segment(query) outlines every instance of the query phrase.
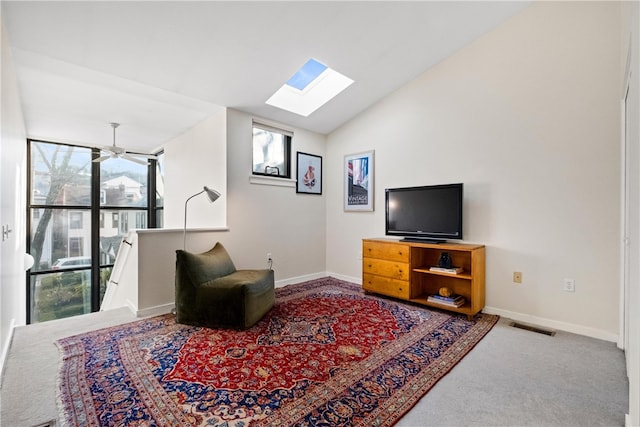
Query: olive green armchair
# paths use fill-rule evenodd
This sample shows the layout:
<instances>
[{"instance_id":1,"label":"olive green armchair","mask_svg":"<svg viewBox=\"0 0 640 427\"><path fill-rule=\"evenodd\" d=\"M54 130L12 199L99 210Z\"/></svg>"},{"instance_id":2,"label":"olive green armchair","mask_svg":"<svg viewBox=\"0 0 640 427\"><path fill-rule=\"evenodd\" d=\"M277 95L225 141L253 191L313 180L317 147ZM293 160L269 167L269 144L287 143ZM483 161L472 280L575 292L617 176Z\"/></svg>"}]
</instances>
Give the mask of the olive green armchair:
<instances>
[{"instance_id":1,"label":"olive green armchair","mask_svg":"<svg viewBox=\"0 0 640 427\"><path fill-rule=\"evenodd\" d=\"M259 321L275 304L274 273L272 269L252 270L237 270L224 246L218 242L211 250L200 254L195 254L182 250L177 250L175 286L176 319L177 323L215 328L247 329Z\"/></svg>"}]
</instances>

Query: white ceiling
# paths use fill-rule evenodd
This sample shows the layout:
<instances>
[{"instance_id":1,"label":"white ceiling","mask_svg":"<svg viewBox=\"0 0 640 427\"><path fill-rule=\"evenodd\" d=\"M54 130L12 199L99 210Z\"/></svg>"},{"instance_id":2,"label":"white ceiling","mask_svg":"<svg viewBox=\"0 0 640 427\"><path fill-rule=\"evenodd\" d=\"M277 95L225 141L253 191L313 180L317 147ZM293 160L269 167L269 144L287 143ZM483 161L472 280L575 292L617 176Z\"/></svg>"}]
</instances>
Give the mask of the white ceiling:
<instances>
[{"instance_id":1,"label":"white ceiling","mask_svg":"<svg viewBox=\"0 0 640 427\"><path fill-rule=\"evenodd\" d=\"M146 152L153 151L223 107L235 108L263 118L325 134L329 133L382 98L527 6L529 2L489 1L383 1L365 2L259 1L255 2L129 1L51 1L39 2L2 0L2 18L13 55L23 106L28 135L33 138L68 141L89 145L110 145L112 141L110 122L122 123L117 132L117 145ZM327 104L306 118L265 104L266 100L312 56L356 82Z\"/></svg>"}]
</instances>

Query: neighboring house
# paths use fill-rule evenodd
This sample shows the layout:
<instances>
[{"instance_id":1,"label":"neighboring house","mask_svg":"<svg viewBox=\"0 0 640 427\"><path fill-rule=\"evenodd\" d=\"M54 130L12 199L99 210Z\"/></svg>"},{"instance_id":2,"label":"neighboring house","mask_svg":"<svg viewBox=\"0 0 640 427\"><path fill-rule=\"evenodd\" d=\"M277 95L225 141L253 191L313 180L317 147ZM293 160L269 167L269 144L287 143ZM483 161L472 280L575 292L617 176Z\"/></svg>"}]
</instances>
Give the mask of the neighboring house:
<instances>
[{"instance_id":1,"label":"neighboring house","mask_svg":"<svg viewBox=\"0 0 640 427\"><path fill-rule=\"evenodd\" d=\"M53 210L50 223L45 231L46 235L41 250L40 269L48 269L60 259L71 257L87 256L90 254L91 224L90 211L79 209ZM145 211L115 210L100 211L100 233L101 265L113 264L121 239L130 229L143 229L147 227L147 217ZM125 174L105 181L101 185L101 205L110 206L128 206L145 205L146 187ZM67 184L63 187L53 204L65 201L80 205L89 205L88 200L89 191L87 186ZM34 191L33 200L34 204L46 204L47 184L48 180L46 174L39 174L39 188ZM41 217L42 209L36 209L31 219L32 230L36 230ZM55 239L51 238L55 232Z\"/></svg>"},{"instance_id":2,"label":"neighboring house","mask_svg":"<svg viewBox=\"0 0 640 427\"><path fill-rule=\"evenodd\" d=\"M123 175L107 180L101 183L101 204L111 206L123 205L123 201L128 202L127 205L135 204L143 199L142 184L126 176Z\"/></svg>"}]
</instances>

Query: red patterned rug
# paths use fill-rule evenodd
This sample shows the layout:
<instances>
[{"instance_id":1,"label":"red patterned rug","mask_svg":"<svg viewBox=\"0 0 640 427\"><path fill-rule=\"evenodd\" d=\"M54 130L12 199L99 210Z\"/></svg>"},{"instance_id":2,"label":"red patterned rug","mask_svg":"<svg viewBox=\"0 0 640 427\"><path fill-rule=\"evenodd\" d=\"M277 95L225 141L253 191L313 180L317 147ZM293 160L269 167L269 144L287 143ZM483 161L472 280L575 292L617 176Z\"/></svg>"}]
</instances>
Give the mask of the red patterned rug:
<instances>
[{"instance_id":1,"label":"red patterned rug","mask_svg":"<svg viewBox=\"0 0 640 427\"><path fill-rule=\"evenodd\" d=\"M62 424L70 426L336 426L391 426L487 334L497 321L498 316L479 314L470 322L466 316L445 313L364 294L359 286L330 277L276 289L276 305L259 323L245 331L200 328L177 324L173 315L165 315L62 339L57 342L62 355L59 377L59 406Z\"/></svg>"}]
</instances>

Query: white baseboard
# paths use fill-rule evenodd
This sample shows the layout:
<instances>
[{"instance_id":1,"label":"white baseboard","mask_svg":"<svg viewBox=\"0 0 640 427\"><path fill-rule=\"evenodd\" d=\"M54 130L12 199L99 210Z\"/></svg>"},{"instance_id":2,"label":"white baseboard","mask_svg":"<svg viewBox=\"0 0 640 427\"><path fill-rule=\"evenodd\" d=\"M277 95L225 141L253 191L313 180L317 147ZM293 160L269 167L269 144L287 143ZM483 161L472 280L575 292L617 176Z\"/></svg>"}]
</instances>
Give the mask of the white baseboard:
<instances>
[{"instance_id":1,"label":"white baseboard","mask_svg":"<svg viewBox=\"0 0 640 427\"><path fill-rule=\"evenodd\" d=\"M534 325L572 333L612 342L617 343L619 335L593 328L544 318L521 313L514 312L493 307L485 306L482 312L489 314L496 314L506 318Z\"/></svg>"},{"instance_id":2,"label":"white baseboard","mask_svg":"<svg viewBox=\"0 0 640 427\"><path fill-rule=\"evenodd\" d=\"M489 314L496 314L506 318L543 327L559 330L589 337L617 343L618 339L618 335L605 331L588 327L544 318L510 311L487 306L482 311ZM310 275L297 277L277 282L277 286L281 286L329 276L360 285L362 284L362 277L356 277L348 276L332 272L323 272Z\"/></svg>"},{"instance_id":3,"label":"white baseboard","mask_svg":"<svg viewBox=\"0 0 640 427\"><path fill-rule=\"evenodd\" d=\"M12 341L15 328L16 322L15 318L12 318L10 322L9 329L9 333L4 343L2 343L2 352L0 358L0 390L2 387L2 380L3 380L5 364Z\"/></svg>"},{"instance_id":4,"label":"white baseboard","mask_svg":"<svg viewBox=\"0 0 640 427\"><path fill-rule=\"evenodd\" d=\"M326 272L320 272L316 273L279 280L275 284L276 288L322 278L324 277L331 276L343 280L360 284L361 279L338 275L336 274L330 274ZM175 308L175 303L173 302L152 307L140 309L134 304L130 300L126 300L126 307L137 317L146 317L160 315L169 313Z\"/></svg>"},{"instance_id":5,"label":"white baseboard","mask_svg":"<svg viewBox=\"0 0 640 427\"><path fill-rule=\"evenodd\" d=\"M171 313L175 306L174 302L163 304L158 306L154 306L146 308L140 309L131 301L127 299L126 302L126 307L138 318L148 317L166 314Z\"/></svg>"},{"instance_id":6,"label":"white baseboard","mask_svg":"<svg viewBox=\"0 0 640 427\"><path fill-rule=\"evenodd\" d=\"M330 276L335 278L341 280L353 283L355 284L362 285L362 277L357 277L347 276L336 273L329 272L325 274L327 275L325 276Z\"/></svg>"},{"instance_id":7,"label":"white baseboard","mask_svg":"<svg viewBox=\"0 0 640 427\"><path fill-rule=\"evenodd\" d=\"M493 307L486 306L482 311L489 314L496 314L506 318L539 326L572 333L615 343L618 342L618 335L606 331L579 325L563 322L511 311L500 309ZM361 285L362 281L362 277L352 277L330 272L327 272L324 276L320 275L319 277L329 276L346 281ZM292 283L296 283L294 280Z\"/></svg>"},{"instance_id":8,"label":"white baseboard","mask_svg":"<svg viewBox=\"0 0 640 427\"><path fill-rule=\"evenodd\" d=\"M164 304L135 311L136 317L147 317L160 315L167 314L171 313L175 306L175 303L167 303L169 304Z\"/></svg>"},{"instance_id":9,"label":"white baseboard","mask_svg":"<svg viewBox=\"0 0 640 427\"><path fill-rule=\"evenodd\" d=\"M138 310L137 305L128 299L126 299L125 302L125 306L135 315L137 315ZM111 307L114 308L118 308L116 307Z\"/></svg>"},{"instance_id":10,"label":"white baseboard","mask_svg":"<svg viewBox=\"0 0 640 427\"><path fill-rule=\"evenodd\" d=\"M487 306L482 311L489 314L496 314L506 318L539 326L586 336L616 343L618 340L618 335L597 329L525 314L501 309ZM276 281L275 286L277 288L330 276L331 277L360 285L362 284L362 278L344 275L332 272L324 271L285 279ZM128 308L138 317L146 317L170 313L174 309L175 305L173 302L143 309L138 309L131 301L127 300L126 303ZM7 350L3 348L3 353Z\"/></svg>"},{"instance_id":11,"label":"white baseboard","mask_svg":"<svg viewBox=\"0 0 640 427\"><path fill-rule=\"evenodd\" d=\"M276 288L287 286L287 285L299 283L316 279L322 278L327 276L327 272L321 272L300 276L279 280L274 283Z\"/></svg>"},{"instance_id":12,"label":"white baseboard","mask_svg":"<svg viewBox=\"0 0 640 427\"><path fill-rule=\"evenodd\" d=\"M605 331L578 325L562 322L510 311L487 306L482 311L489 314L496 314L506 318L535 325L577 334L612 342L617 342L618 338L617 334L613 334ZM328 272L326 275L334 277L341 280L347 281L361 285L362 281L361 277L356 277L346 276L335 273Z\"/></svg>"}]
</instances>

